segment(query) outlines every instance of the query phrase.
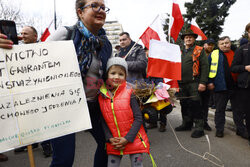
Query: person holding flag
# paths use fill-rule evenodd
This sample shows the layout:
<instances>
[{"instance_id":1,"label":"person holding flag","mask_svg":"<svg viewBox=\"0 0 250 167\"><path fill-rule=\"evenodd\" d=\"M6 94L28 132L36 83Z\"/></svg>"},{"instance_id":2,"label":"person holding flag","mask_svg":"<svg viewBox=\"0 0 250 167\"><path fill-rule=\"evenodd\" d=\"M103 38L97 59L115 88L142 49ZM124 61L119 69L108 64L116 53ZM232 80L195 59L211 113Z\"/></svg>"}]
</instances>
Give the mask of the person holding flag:
<instances>
[{"instance_id":1,"label":"person holding flag","mask_svg":"<svg viewBox=\"0 0 250 167\"><path fill-rule=\"evenodd\" d=\"M128 74L127 81L131 83L135 83L135 80L139 81L144 79L146 76L147 61L146 54L142 46L138 44L131 40L129 33L125 32L122 32L119 36L120 43L120 47L121 47L117 54L116 53L115 57L120 57L125 58L126 61L128 65Z\"/></svg>"},{"instance_id":2,"label":"person holding flag","mask_svg":"<svg viewBox=\"0 0 250 167\"><path fill-rule=\"evenodd\" d=\"M199 36L189 29L185 33L181 35L181 39L184 40L185 49L182 50L181 61L181 78L178 82L180 88L179 95L181 107L181 110L183 121L181 125L175 128L176 131L184 131L191 130L193 126L193 121L195 124L195 129L191 135L191 137L196 138L202 137L204 134L204 123L202 110L201 105L200 91L201 92L206 90L206 85L208 78L208 63L207 58L204 51L202 47L195 45L195 40Z\"/></svg>"}]
</instances>

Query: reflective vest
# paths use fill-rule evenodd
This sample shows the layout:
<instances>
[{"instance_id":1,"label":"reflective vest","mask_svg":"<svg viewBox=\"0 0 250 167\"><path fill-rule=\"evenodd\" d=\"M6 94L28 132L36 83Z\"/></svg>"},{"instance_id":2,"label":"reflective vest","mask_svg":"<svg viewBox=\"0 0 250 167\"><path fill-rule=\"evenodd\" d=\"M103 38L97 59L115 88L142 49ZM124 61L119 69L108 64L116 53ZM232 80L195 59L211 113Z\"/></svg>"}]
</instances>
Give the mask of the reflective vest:
<instances>
[{"instance_id":1,"label":"reflective vest","mask_svg":"<svg viewBox=\"0 0 250 167\"><path fill-rule=\"evenodd\" d=\"M209 78L215 78L215 77L217 73L218 66L219 56L219 50L217 49L218 50L214 50L211 55L211 60L212 58L211 63L209 75Z\"/></svg>"},{"instance_id":2,"label":"reflective vest","mask_svg":"<svg viewBox=\"0 0 250 167\"><path fill-rule=\"evenodd\" d=\"M193 64L193 69L192 67L193 71L193 75L194 77L199 75L200 71L199 70L200 65L199 60L200 55L202 51L203 47L199 46L195 46L195 47L192 54Z\"/></svg>"}]
</instances>

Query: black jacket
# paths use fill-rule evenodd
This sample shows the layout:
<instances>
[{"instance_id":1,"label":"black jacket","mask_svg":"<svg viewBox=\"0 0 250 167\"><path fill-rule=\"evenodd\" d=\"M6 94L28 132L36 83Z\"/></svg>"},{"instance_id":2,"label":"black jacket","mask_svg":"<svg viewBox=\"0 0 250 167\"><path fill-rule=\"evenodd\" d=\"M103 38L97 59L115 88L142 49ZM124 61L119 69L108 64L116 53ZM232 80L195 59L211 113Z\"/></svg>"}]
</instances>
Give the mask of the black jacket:
<instances>
[{"instance_id":1,"label":"black jacket","mask_svg":"<svg viewBox=\"0 0 250 167\"><path fill-rule=\"evenodd\" d=\"M144 80L145 76L146 76L147 60L145 52L141 45L137 44L133 47L133 48L129 55L127 56L126 61L128 65L128 72L127 81L131 83L134 83L135 80ZM121 50L114 56L119 57L124 57L129 51L135 43L132 41L130 45L125 49L121 48Z\"/></svg>"},{"instance_id":2,"label":"black jacket","mask_svg":"<svg viewBox=\"0 0 250 167\"><path fill-rule=\"evenodd\" d=\"M247 42L249 43L243 45L239 48L236 50L234 58L232 63L231 70L232 72L239 73L237 80L238 82L238 87L243 88L249 88L250 90L250 72L249 72L245 70L245 66L250 65L250 42Z\"/></svg>"}]
</instances>

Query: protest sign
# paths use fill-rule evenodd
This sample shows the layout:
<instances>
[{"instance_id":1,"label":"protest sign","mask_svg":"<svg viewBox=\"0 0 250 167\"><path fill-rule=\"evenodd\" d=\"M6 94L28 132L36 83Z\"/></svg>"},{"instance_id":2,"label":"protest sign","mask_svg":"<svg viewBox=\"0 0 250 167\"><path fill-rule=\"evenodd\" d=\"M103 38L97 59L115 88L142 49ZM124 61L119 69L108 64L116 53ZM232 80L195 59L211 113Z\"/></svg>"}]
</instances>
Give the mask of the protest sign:
<instances>
[{"instance_id":1,"label":"protest sign","mask_svg":"<svg viewBox=\"0 0 250 167\"><path fill-rule=\"evenodd\" d=\"M56 41L43 43L29 44L14 46L11 50L4 49L0 49L0 128L0 153L17 147L34 143L76 132L91 128L91 124L80 72L74 46L72 41Z\"/></svg>"}]
</instances>

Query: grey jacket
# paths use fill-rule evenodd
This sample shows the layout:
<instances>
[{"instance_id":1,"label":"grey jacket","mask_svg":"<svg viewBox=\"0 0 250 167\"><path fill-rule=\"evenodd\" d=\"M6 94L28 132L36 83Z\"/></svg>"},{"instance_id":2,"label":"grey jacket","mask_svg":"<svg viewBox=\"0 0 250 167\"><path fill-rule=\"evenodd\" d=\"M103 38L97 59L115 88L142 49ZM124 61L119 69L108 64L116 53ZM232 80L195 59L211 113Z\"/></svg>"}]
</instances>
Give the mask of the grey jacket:
<instances>
[{"instance_id":1,"label":"grey jacket","mask_svg":"<svg viewBox=\"0 0 250 167\"><path fill-rule=\"evenodd\" d=\"M134 83L135 80L143 80L145 77L146 76L147 60L145 52L141 45L137 44L132 48L132 50L129 54L126 59L126 61L128 65L128 72L127 81L131 83ZM126 55L122 55L122 52L120 51L114 56L124 57Z\"/></svg>"}]
</instances>

